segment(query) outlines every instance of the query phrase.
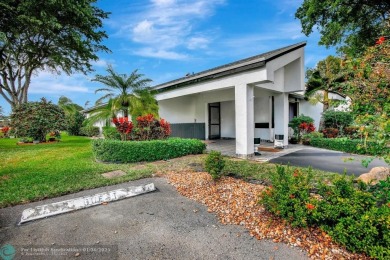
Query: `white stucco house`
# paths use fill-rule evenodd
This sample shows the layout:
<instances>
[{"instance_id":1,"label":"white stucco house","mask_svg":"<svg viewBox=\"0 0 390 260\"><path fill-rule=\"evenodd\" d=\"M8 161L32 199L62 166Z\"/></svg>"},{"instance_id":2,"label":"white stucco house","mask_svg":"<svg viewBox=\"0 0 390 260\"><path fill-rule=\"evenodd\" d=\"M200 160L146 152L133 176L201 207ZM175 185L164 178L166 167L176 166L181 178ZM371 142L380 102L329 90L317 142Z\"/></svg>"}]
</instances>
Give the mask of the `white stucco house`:
<instances>
[{"instance_id":1,"label":"white stucco house","mask_svg":"<svg viewBox=\"0 0 390 260\"><path fill-rule=\"evenodd\" d=\"M184 132L193 131L194 136L203 139L235 138L236 142L236 155L244 157L254 155L253 143L255 137L267 140L273 141L276 135L283 138L284 145L288 146L288 127L289 119L301 112L297 106L299 98L289 95L304 90L304 48L306 43L302 42L218 67L201 72L153 87L159 93L155 96L158 101L160 110L160 116L168 120L171 124L174 135L185 136Z\"/></svg>"},{"instance_id":2,"label":"white stucco house","mask_svg":"<svg viewBox=\"0 0 390 260\"><path fill-rule=\"evenodd\" d=\"M243 157L251 157L254 152L253 145L255 137L264 140L274 141L275 137L282 140L284 146L288 146L288 137L289 131L288 124L291 119L299 114L303 114L313 117L318 125L320 113L322 112L322 106L314 106L305 101L300 93L304 90L304 50L306 41L237 61L158 85L154 87L159 106L159 116L170 122L173 136L207 139L233 138L236 143L236 155ZM91 113L94 109L89 109L86 114Z\"/></svg>"}]
</instances>

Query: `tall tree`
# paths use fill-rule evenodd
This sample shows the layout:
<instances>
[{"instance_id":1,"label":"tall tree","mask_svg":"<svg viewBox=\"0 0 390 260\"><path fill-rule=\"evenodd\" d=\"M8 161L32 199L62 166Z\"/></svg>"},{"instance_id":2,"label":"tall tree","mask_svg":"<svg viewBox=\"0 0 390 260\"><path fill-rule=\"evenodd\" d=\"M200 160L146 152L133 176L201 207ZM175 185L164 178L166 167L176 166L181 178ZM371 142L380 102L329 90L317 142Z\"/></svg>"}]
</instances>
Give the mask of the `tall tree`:
<instances>
[{"instance_id":1,"label":"tall tree","mask_svg":"<svg viewBox=\"0 0 390 260\"><path fill-rule=\"evenodd\" d=\"M341 100L331 98L330 95L331 93L336 94L340 96L345 97L341 83L345 81L342 68L342 61L339 57L329 56L324 60L320 61L315 68L307 70L306 74L307 80L305 94L309 101L314 104L319 102L323 104L323 112L327 111L331 106L335 106L339 104ZM320 129L324 128L323 127L323 116L321 116L320 123Z\"/></svg>"},{"instance_id":2,"label":"tall tree","mask_svg":"<svg viewBox=\"0 0 390 260\"><path fill-rule=\"evenodd\" d=\"M295 14L296 18L300 19L302 26L302 32L307 36L311 34L315 25L318 28L321 35L319 44L327 47L341 45L339 51L355 56L362 54L367 47L373 44L372 40L378 38L382 35L388 35L390 32L388 25L390 22L390 1L386 0L304 0L303 4L299 7Z\"/></svg>"},{"instance_id":3,"label":"tall tree","mask_svg":"<svg viewBox=\"0 0 390 260\"><path fill-rule=\"evenodd\" d=\"M101 88L96 90L95 93L102 92L107 93L95 102L99 104L106 100L112 100L112 110L122 111L124 117L128 117L129 113L132 114L135 112L139 113L140 106L142 106L144 110L156 115L158 114L158 108L157 103L153 96L148 89L148 85L152 80L144 77L143 74L138 73L138 70L134 70L130 75L124 74L119 74L114 71L110 64L107 69L108 75L104 76L98 74L93 80L106 85L106 88Z\"/></svg>"},{"instance_id":4,"label":"tall tree","mask_svg":"<svg viewBox=\"0 0 390 260\"><path fill-rule=\"evenodd\" d=\"M348 57L345 62L344 70L346 71L346 81L344 84L348 95L352 101L352 111L355 115L355 121L361 126L360 131L364 134L365 139L370 138L380 145L376 152L384 157L387 163L390 164L390 155L389 151L390 141L390 39L381 36L376 45L368 48L361 57L357 58Z\"/></svg>"},{"instance_id":5,"label":"tall tree","mask_svg":"<svg viewBox=\"0 0 390 260\"><path fill-rule=\"evenodd\" d=\"M1 0L0 5L0 95L10 104L13 109L18 105L28 101L28 91L33 73L46 69L59 73L64 72L68 74L76 71L86 73L92 70L91 61L99 59L95 52L102 51L109 52L108 48L100 42L108 36L102 29L103 19L107 18L108 14L94 5L96 0L71 1L53 0L25 0L21 1L9 0Z\"/></svg>"}]
</instances>

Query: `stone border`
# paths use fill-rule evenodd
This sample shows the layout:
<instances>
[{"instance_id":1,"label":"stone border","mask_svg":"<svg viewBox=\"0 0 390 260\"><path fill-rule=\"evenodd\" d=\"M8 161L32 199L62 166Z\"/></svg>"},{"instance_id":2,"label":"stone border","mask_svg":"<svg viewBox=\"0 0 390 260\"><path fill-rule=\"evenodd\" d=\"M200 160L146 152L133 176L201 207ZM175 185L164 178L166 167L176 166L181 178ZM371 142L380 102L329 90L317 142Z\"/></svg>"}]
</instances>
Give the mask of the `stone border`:
<instances>
[{"instance_id":1,"label":"stone border","mask_svg":"<svg viewBox=\"0 0 390 260\"><path fill-rule=\"evenodd\" d=\"M154 183L144 185L135 187L133 186L127 188L114 190L106 192L100 193L90 196L86 196L77 198L54 203L38 206L31 208L25 209L22 213L21 219L19 225L27 222L73 211L107 203L113 201L115 201L135 196L146 193L151 192L156 190Z\"/></svg>"}]
</instances>

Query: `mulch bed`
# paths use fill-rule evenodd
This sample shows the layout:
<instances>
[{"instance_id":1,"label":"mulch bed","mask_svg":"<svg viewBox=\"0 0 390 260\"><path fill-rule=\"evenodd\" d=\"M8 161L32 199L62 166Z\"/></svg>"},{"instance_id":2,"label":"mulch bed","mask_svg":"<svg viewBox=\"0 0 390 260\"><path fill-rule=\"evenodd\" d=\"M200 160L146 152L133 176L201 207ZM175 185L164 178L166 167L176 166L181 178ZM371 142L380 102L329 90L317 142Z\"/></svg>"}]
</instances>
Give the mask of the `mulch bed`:
<instances>
[{"instance_id":1,"label":"mulch bed","mask_svg":"<svg viewBox=\"0 0 390 260\"><path fill-rule=\"evenodd\" d=\"M273 152L280 152L280 149L278 149L267 147L258 147L258 151Z\"/></svg>"},{"instance_id":2,"label":"mulch bed","mask_svg":"<svg viewBox=\"0 0 390 260\"><path fill-rule=\"evenodd\" d=\"M224 224L233 224L245 226L249 231L251 236L261 239L271 239L275 242L281 242L304 249L312 259L371 259L364 255L352 253L332 241L331 237L324 232L317 228L293 228L284 221L275 217L264 209L258 202L259 195L266 186L246 182L242 180L229 177L222 177L219 181L214 182L209 174L204 172L183 171L183 172L172 171L163 174L168 180L177 190L180 194L201 203L205 204L208 208L208 212L215 212L220 222Z\"/></svg>"}]
</instances>

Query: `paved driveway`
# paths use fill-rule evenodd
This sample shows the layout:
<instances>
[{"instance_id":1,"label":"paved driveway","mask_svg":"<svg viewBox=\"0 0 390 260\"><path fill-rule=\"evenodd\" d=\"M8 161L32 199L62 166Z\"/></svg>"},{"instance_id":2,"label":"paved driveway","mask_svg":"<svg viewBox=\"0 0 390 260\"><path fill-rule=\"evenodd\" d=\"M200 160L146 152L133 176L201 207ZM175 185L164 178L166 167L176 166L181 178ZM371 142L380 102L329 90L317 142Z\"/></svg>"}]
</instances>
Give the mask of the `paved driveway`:
<instances>
[{"instance_id":1,"label":"paved driveway","mask_svg":"<svg viewBox=\"0 0 390 260\"><path fill-rule=\"evenodd\" d=\"M270 160L271 163L285 164L289 164L295 166L305 166L303 167L311 166L314 168L326 171L341 173L343 173L345 169L348 175L360 175L367 172L374 167L379 166L389 166L382 160L376 159L369 164L368 168L363 167L361 163L362 158L363 159L367 157L323 149L315 148L304 148L304 149L294 152L285 155L274 159Z\"/></svg>"},{"instance_id":2,"label":"paved driveway","mask_svg":"<svg viewBox=\"0 0 390 260\"><path fill-rule=\"evenodd\" d=\"M8 208L0 209L0 248L7 244L11 245L17 250L16 259L167 259L295 259L307 259L306 255L297 248L291 248L287 245L266 240L259 241L252 238L244 228L240 226L220 224L214 214L208 213L206 207L179 195L173 187L163 178L150 178L103 188L85 191L53 199ZM17 226L22 211L27 208L49 203L126 187L146 184L151 182L155 183L158 191L139 196L52 217ZM42 256L21 256L22 250L29 252L33 251ZM79 255L71 250L81 248L85 249ZM54 251L58 255L51 255Z\"/></svg>"}]
</instances>

